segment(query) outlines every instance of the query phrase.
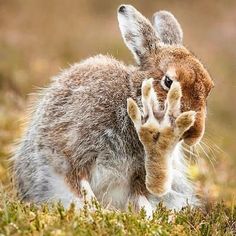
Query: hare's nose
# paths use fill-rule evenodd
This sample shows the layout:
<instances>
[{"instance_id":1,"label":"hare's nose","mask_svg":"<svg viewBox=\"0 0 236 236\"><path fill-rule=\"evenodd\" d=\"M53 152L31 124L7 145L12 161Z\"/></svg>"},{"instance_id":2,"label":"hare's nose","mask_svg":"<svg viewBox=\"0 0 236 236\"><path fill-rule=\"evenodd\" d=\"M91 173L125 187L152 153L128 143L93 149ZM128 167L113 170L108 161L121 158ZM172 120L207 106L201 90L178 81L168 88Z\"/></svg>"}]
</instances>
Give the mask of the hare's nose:
<instances>
[{"instance_id":1,"label":"hare's nose","mask_svg":"<svg viewBox=\"0 0 236 236\"><path fill-rule=\"evenodd\" d=\"M118 10L120 14L121 13L125 13L125 8L127 8L123 5L121 5Z\"/></svg>"}]
</instances>

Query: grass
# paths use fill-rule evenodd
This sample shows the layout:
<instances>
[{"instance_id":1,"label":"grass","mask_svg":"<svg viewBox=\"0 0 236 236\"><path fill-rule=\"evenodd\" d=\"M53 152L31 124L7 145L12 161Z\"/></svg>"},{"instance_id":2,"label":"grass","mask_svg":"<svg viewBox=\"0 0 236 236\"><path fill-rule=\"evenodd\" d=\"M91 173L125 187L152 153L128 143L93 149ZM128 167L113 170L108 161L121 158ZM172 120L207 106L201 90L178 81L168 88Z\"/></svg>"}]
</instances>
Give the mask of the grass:
<instances>
[{"instance_id":1,"label":"grass","mask_svg":"<svg viewBox=\"0 0 236 236\"><path fill-rule=\"evenodd\" d=\"M52 206L45 205L37 206L28 203L26 204L15 200L9 200L7 195L3 193L0 202L0 235L91 235L153 235L236 235L236 209L234 204L227 206L222 202L209 206L206 210L200 209L191 209L187 207L179 212L175 212L165 209L163 206L159 205L151 220L146 219L144 210L138 214L134 213L130 206L128 212L110 211L102 208L97 202L93 202L93 210L86 204L82 210L77 211L72 204L69 210L65 210L59 203Z\"/></svg>"}]
</instances>

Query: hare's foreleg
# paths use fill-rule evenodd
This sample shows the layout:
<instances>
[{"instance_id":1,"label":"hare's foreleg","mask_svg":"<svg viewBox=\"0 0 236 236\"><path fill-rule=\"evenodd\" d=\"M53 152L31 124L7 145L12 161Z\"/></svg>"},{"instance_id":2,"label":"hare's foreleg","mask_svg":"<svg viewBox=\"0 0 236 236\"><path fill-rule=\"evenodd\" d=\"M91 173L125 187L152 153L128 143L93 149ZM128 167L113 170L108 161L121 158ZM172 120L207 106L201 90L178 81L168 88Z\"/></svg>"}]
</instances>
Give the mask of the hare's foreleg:
<instances>
[{"instance_id":1,"label":"hare's foreleg","mask_svg":"<svg viewBox=\"0 0 236 236\"><path fill-rule=\"evenodd\" d=\"M145 183L145 169L143 168L144 169L140 169L134 173L131 179L131 188L130 190L131 194L130 198L131 202L135 208L136 211L145 210L147 218L152 218L153 211L154 209L151 204L148 200L148 195L150 194L147 189Z\"/></svg>"},{"instance_id":2,"label":"hare's foreleg","mask_svg":"<svg viewBox=\"0 0 236 236\"><path fill-rule=\"evenodd\" d=\"M190 111L181 113L180 109L181 89L178 82L173 83L167 97L166 109L157 118L155 113L158 109L154 108L157 104L156 95L153 88L153 79L144 80L142 87L142 99L144 112L143 117L136 103L130 98L127 103L128 113L133 122L139 138L143 145L145 152L146 186L149 192L157 196L163 196L171 190L173 178L172 156L176 146L181 139L183 134L194 124L195 118L195 111Z\"/></svg>"}]
</instances>

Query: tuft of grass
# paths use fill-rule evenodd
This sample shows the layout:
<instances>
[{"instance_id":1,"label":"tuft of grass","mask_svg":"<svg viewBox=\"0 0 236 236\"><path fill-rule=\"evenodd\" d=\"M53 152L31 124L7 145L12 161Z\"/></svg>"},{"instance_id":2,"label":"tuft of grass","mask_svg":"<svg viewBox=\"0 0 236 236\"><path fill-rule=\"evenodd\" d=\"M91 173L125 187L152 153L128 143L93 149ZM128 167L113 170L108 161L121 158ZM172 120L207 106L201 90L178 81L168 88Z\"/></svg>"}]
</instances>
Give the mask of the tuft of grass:
<instances>
[{"instance_id":1,"label":"tuft of grass","mask_svg":"<svg viewBox=\"0 0 236 236\"><path fill-rule=\"evenodd\" d=\"M90 207L87 203L82 210L76 210L73 204L67 211L59 203L52 206L46 205L37 206L33 204L23 203L13 199L9 199L8 195L2 193L0 203L0 235L91 235L180 235L236 235L236 209L234 204L227 206L222 202L208 207L207 211L198 208L194 209L187 207L178 212L168 210L160 204L154 214L151 220L146 219L144 210L138 214L133 211L131 207L125 212L107 210L102 208L95 200Z\"/></svg>"}]
</instances>

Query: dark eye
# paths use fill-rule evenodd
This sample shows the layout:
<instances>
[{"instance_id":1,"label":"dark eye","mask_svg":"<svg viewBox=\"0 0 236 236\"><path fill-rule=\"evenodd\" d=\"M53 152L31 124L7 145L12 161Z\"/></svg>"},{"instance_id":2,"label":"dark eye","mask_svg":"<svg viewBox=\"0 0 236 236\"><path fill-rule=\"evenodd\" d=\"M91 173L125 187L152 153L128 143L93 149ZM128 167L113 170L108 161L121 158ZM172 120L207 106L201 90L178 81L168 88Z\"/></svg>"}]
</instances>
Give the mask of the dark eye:
<instances>
[{"instance_id":1,"label":"dark eye","mask_svg":"<svg viewBox=\"0 0 236 236\"><path fill-rule=\"evenodd\" d=\"M165 76L164 83L167 88L170 88L172 84L173 81L167 76Z\"/></svg>"}]
</instances>

